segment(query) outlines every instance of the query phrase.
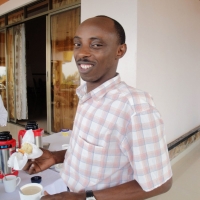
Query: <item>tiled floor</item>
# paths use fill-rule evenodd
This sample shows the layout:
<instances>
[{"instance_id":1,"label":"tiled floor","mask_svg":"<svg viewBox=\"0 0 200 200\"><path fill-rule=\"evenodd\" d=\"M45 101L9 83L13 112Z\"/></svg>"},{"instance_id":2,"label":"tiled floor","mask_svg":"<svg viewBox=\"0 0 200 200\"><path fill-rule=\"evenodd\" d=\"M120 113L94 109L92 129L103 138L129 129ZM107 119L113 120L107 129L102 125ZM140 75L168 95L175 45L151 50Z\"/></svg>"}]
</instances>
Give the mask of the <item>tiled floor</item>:
<instances>
[{"instance_id":1,"label":"tiled floor","mask_svg":"<svg viewBox=\"0 0 200 200\"><path fill-rule=\"evenodd\" d=\"M17 136L20 129L21 130L25 128L22 126L10 123L7 123L7 126L1 127L0 126L0 131L10 131L10 135L11 134L13 138L17 140Z\"/></svg>"},{"instance_id":2,"label":"tiled floor","mask_svg":"<svg viewBox=\"0 0 200 200\"><path fill-rule=\"evenodd\" d=\"M151 200L200 200L200 139L199 139L178 156L172 160L173 180L173 185L169 192L159 196L151 198ZM10 131L13 137L13 138L17 139L17 135L19 130L23 129L23 127L14 125L8 123L6 127L0 127L0 131L5 130Z\"/></svg>"}]
</instances>

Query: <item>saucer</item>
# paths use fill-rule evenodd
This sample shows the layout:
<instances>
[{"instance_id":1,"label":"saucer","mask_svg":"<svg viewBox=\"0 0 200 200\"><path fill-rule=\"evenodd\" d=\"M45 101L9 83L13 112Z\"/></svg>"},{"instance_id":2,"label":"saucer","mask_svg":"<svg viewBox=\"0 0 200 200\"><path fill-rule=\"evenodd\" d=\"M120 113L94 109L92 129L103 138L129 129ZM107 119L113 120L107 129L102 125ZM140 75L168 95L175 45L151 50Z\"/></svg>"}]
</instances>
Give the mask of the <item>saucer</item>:
<instances>
[{"instance_id":1,"label":"saucer","mask_svg":"<svg viewBox=\"0 0 200 200\"><path fill-rule=\"evenodd\" d=\"M57 164L55 165L55 169L57 172L61 172L60 171L63 167L64 164L62 163Z\"/></svg>"}]
</instances>

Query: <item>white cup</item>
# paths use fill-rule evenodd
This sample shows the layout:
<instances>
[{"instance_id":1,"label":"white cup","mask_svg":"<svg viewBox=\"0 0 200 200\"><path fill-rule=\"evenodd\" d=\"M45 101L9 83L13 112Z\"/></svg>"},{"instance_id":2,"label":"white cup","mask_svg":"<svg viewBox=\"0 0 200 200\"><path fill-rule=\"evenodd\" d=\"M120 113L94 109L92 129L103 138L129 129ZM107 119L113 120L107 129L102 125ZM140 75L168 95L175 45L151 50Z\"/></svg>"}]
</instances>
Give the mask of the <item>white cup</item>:
<instances>
[{"instance_id":1,"label":"white cup","mask_svg":"<svg viewBox=\"0 0 200 200\"><path fill-rule=\"evenodd\" d=\"M68 149L69 148L69 144L63 144L62 146L62 150Z\"/></svg>"},{"instance_id":2,"label":"white cup","mask_svg":"<svg viewBox=\"0 0 200 200\"><path fill-rule=\"evenodd\" d=\"M20 189L19 193L20 195L20 199L23 200L40 200L40 199L43 195L44 191L43 190L43 186L41 184L35 183L28 183L30 184L23 185Z\"/></svg>"},{"instance_id":3,"label":"white cup","mask_svg":"<svg viewBox=\"0 0 200 200\"><path fill-rule=\"evenodd\" d=\"M3 182L4 186L6 192L10 193L15 191L16 187L18 186L21 181L21 178L19 177L14 176L16 175L7 175L7 176L3 178Z\"/></svg>"}]
</instances>

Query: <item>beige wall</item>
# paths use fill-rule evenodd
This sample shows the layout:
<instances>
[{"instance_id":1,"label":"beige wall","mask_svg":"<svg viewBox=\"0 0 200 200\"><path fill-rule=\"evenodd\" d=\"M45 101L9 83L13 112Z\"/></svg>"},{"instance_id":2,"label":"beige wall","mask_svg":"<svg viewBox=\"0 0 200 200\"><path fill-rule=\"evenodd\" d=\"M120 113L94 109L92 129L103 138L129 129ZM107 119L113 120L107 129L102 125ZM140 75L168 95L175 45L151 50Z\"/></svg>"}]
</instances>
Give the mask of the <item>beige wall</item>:
<instances>
[{"instance_id":1,"label":"beige wall","mask_svg":"<svg viewBox=\"0 0 200 200\"><path fill-rule=\"evenodd\" d=\"M152 95L157 106L160 111L165 123L165 130L168 143L172 141L199 125L200 125L200 74L200 41L199 37L200 33L200 2L197 0L141 0L137 1L129 0L111 0L107 1L97 0L82 0L82 11L81 20L100 14L104 14L114 18L120 22L124 27L126 31L128 39L127 40L128 50L127 54L120 62L118 71L122 74L122 79L131 85L146 91Z\"/></svg>"},{"instance_id":2,"label":"beige wall","mask_svg":"<svg viewBox=\"0 0 200 200\"><path fill-rule=\"evenodd\" d=\"M9 1L5 3L0 6L0 15L1 15L8 12L13 10L22 6L30 3L35 1L37 0L9 0Z\"/></svg>"},{"instance_id":3,"label":"beige wall","mask_svg":"<svg viewBox=\"0 0 200 200\"><path fill-rule=\"evenodd\" d=\"M167 141L170 142L199 125L200 125L200 0L138 0L138 32L137 75L136 83L137 87L150 92L154 98L155 102L163 117L165 124L167 137Z\"/></svg>"}]
</instances>

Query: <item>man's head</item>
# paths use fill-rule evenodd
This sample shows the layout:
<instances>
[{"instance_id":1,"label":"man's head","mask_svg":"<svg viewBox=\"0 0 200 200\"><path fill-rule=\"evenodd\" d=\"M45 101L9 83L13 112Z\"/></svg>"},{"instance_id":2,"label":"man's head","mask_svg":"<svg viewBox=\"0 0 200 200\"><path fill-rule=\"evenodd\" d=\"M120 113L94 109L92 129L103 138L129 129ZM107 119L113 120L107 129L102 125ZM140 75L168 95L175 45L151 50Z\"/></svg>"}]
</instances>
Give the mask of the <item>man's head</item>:
<instances>
[{"instance_id":1,"label":"man's head","mask_svg":"<svg viewBox=\"0 0 200 200\"><path fill-rule=\"evenodd\" d=\"M119 44L125 44L126 37L124 29L120 23L114 19L107 16L102 15L99 15L95 17L107 17L107 18L112 20L114 23L114 27L116 31L117 36L118 34L118 40L119 38L118 42L119 40Z\"/></svg>"},{"instance_id":2,"label":"man's head","mask_svg":"<svg viewBox=\"0 0 200 200\"><path fill-rule=\"evenodd\" d=\"M74 55L77 65L78 69L83 80L85 80L87 83L88 92L92 90L100 85L106 81L112 78L116 75L116 71L119 59L124 55L126 51L125 36L123 29L119 23L112 19L108 17L104 16L96 16L98 17L91 18L86 20L80 24L76 32L74 39Z\"/></svg>"}]
</instances>

